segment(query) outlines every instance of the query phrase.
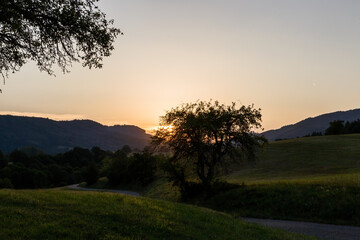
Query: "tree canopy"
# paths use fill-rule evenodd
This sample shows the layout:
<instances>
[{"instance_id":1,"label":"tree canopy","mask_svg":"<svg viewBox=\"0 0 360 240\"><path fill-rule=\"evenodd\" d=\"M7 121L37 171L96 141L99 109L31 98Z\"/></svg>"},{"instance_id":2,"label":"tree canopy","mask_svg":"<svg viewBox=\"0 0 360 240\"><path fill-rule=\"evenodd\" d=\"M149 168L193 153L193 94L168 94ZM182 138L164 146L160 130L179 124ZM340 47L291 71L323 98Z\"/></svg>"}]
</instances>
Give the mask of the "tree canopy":
<instances>
[{"instance_id":1,"label":"tree canopy","mask_svg":"<svg viewBox=\"0 0 360 240\"><path fill-rule=\"evenodd\" d=\"M256 109L252 106L241 106L238 108L235 103L229 106L215 102L200 102L184 104L169 111L160 119L160 127L156 132L152 142L157 146L166 144L172 152L172 156L169 160L168 170L171 174L171 179L175 184L179 186L181 191L186 191L190 175L197 176L199 180L206 189L216 178L218 171L224 164L227 159L241 158L237 153L246 154L249 158L254 158L255 147L267 141L253 132L256 128L261 128L261 116L260 109ZM188 176L185 175L188 170Z\"/></svg>"},{"instance_id":2,"label":"tree canopy","mask_svg":"<svg viewBox=\"0 0 360 240\"><path fill-rule=\"evenodd\" d=\"M0 72L3 77L7 76L9 72L16 72L29 60L35 61L39 69L53 75L52 65L56 64L61 68L63 72L67 72L69 67L74 62L82 62L82 65L91 68L101 68L104 57L109 56L114 47L113 43L120 30L112 27L113 21L105 19L105 14L94 4L99 0L49 0L45 1L31 0L0 0Z\"/></svg>"}]
</instances>

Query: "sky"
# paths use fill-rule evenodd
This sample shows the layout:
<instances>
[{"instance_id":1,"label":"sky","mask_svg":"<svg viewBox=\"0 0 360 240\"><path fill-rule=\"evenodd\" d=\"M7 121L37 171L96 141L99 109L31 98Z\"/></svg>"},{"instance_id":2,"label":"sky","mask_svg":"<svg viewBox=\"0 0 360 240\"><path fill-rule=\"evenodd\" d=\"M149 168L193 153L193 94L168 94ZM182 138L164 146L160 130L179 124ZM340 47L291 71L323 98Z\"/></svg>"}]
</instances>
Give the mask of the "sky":
<instances>
[{"instance_id":1,"label":"sky","mask_svg":"<svg viewBox=\"0 0 360 240\"><path fill-rule=\"evenodd\" d=\"M225 104L237 103L261 108L263 129L268 130L273 129L328 112L360 108L360 1L354 0L185 0L179 1L159 0L100 0L98 5L124 34L116 38L115 49L110 57L105 59L103 68L89 70L76 63L66 75L55 67L56 78L39 71L34 63L29 62L20 71L10 75L0 87L0 114L26 115L46 117L58 120L71 119L90 119L107 125L122 124L136 125L148 130L158 125L159 119L166 111L183 103L213 99Z\"/></svg>"}]
</instances>

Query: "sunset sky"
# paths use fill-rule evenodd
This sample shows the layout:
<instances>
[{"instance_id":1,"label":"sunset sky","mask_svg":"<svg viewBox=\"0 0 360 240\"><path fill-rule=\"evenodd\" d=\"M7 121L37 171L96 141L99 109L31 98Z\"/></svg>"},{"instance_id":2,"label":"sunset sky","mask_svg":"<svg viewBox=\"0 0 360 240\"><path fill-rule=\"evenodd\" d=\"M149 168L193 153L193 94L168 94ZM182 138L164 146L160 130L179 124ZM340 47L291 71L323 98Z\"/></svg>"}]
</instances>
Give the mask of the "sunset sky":
<instances>
[{"instance_id":1,"label":"sunset sky","mask_svg":"<svg viewBox=\"0 0 360 240\"><path fill-rule=\"evenodd\" d=\"M39 71L34 63L28 63L18 72L10 75L3 86L1 82L0 114L33 115L59 119L91 119L107 125L122 124L132 124L148 129L157 125L160 116L170 109L182 103L213 99L228 104L234 101L240 104L249 105L253 103L256 108L262 108L263 127L267 130L276 128L328 112L360 108L360 1L353 0L195 0L170 1L166 0L100 0L99 6L124 34L116 39L113 55L104 61L104 66L101 70L84 68L79 64L74 64L70 73L64 75L56 68L56 78Z\"/></svg>"}]
</instances>

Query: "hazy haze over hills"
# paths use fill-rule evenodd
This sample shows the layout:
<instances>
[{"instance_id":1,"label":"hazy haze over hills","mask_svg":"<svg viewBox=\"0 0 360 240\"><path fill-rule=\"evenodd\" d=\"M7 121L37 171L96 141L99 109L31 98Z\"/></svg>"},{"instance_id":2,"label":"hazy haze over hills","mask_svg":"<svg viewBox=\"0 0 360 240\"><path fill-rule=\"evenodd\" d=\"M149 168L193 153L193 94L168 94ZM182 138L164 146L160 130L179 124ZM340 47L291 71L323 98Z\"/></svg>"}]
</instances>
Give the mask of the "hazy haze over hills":
<instances>
[{"instance_id":1,"label":"hazy haze over hills","mask_svg":"<svg viewBox=\"0 0 360 240\"><path fill-rule=\"evenodd\" d=\"M311 118L311 117L301 121L295 124L284 126L278 129L266 131L262 133L268 140L273 141L277 139L288 139L292 138L301 137L314 132L320 132L324 133L324 132L328 127L330 122L336 120L341 120L350 122L355 120L360 119L360 109L353 109L355 110L343 111L339 111L331 113L324 114L316 117Z\"/></svg>"},{"instance_id":2,"label":"hazy haze over hills","mask_svg":"<svg viewBox=\"0 0 360 240\"><path fill-rule=\"evenodd\" d=\"M30 146L38 148L47 153L55 153L68 151L74 147L92 148L94 146L98 146L103 149L113 151L119 149L124 145L128 145L132 148L142 149L145 145L149 143L150 135L146 134L144 130L136 126L128 125L105 126L96 122L89 120L55 121L50 119L33 117L23 117L7 115L0 115L0 150L4 152L9 152L21 147Z\"/></svg>"}]
</instances>

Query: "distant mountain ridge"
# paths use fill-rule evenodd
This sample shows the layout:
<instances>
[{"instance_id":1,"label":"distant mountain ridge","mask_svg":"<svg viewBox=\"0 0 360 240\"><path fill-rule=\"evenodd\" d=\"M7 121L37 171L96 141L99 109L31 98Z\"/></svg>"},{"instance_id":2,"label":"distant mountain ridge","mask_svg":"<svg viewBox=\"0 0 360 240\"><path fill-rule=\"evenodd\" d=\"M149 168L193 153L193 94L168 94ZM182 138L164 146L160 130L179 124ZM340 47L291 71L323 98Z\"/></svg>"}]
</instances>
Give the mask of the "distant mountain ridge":
<instances>
[{"instance_id":1,"label":"distant mountain ridge","mask_svg":"<svg viewBox=\"0 0 360 240\"><path fill-rule=\"evenodd\" d=\"M316 117L310 118L305 119L297 123L290 125L284 126L278 129L266 131L262 133L269 141L273 141L277 139L289 139L293 138L302 137L308 134L315 132L320 132L324 133L329 126L329 122L336 120L341 120L350 122L355 120L360 119L360 109L354 109L347 111L339 111L331 113L323 114Z\"/></svg>"},{"instance_id":2,"label":"distant mountain ridge","mask_svg":"<svg viewBox=\"0 0 360 240\"><path fill-rule=\"evenodd\" d=\"M68 151L74 147L92 148L93 146L97 146L105 150L109 150L114 151L119 149L123 146L128 145L132 148L136 148L141 149L149 143L150 137L144 130L136 126L130 125L124 125L106 126L94 121L90 120L57 121L45 118L33 117L26 117L7 115L0 115L0 150L4 152L9 152L21 147L30 146L38 148L47 153L56 153Z\"/></svg>"}]
</instances>

